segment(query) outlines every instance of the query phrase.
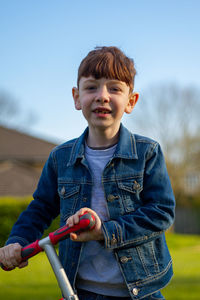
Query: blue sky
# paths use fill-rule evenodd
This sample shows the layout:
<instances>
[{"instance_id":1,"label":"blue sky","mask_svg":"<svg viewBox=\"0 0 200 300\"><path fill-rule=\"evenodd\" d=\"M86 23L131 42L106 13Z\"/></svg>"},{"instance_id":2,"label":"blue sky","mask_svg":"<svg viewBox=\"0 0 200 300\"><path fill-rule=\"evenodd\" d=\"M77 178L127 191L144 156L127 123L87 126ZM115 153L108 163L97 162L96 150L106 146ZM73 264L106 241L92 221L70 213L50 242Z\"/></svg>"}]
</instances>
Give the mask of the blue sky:
<instances>
[{"instance_id":1,"label":"blue sky","mask_svg":"<svg viewBox=\"0 0 200 300\"><path fill-rule=\"evenodd\" d=\"M31 134L60 142L80 135L87 124L79 111L75 111L71 94L71 88L76 85L77 70L80 62L86 54L96 46L113 45L120 47L126 54L134 59L136 65L137 73L135 88L140 94L151 85L168 82L174 82L181 86L192 86L200 88L200 23L199 19L200 1L196 0L170 0L166 1L158 0L142 0L138 1L130 0L103 0L99 1L83 0L0 0L0 89L8 92L17 100L22 112L27 113L31 110L37 117L37 122L27 129ZM134 118L134 114L123 119L132 131L130 119Z\"/></svg>"}]
</instances>

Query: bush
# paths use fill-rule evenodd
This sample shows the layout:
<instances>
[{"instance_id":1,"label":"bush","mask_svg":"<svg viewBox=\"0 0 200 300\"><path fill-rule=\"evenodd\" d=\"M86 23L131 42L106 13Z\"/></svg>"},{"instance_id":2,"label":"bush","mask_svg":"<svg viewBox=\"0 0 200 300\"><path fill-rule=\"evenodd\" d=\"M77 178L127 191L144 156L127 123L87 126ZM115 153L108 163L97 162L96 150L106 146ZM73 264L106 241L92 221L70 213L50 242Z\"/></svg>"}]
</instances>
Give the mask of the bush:
<instances>
[{"instance_id":1,"label":"bush","mask_svg":"<svg viewBox=\"0 0 200 300\"><path fill-rule=\"evenodd\" d=\"M200 197L199 192L194 194L188 195L184 193L183 192L179 193L175 191L174 190L175 194L176 203L177 207L182 207L198 209L200 210Z\"/></svg>"},{"instance_id":2,"label":"bush","mask_svg":"<svg viewBox=\"0 0 200 300\"><path fill-rule=\"evenodd\" d=\"M0 197L0 247L2 247L5 243L7 239L14 224L17 220L22 211L24 211L32 199L32 197ZM44 236L47 236L49 232L56 230L59 226L59 217L54 220L49 228L44 232Z\"/></svg>"}]
</instances>

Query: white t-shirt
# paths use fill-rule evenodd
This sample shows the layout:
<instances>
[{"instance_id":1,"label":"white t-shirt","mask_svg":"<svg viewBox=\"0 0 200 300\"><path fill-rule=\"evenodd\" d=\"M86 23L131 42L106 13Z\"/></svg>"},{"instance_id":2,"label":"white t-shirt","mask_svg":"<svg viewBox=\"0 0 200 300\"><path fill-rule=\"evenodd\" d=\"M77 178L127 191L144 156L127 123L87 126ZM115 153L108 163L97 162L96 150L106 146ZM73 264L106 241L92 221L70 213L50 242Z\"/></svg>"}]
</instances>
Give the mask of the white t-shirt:
<instances>
[{"instance_id":1,"label":"white t-shirt","mask_svg":"<svg viewBox=\"0 0 200 300\"><path fill-rule=\"evenodd\" d=\"M106 249L103 244L97 241L90 241L85 243L81 255L81 259L78 271L77 287L86 290L99 294L110 296L127 297L129 294L121 272L113 251ZM92 175L93 181L91 205L91 208L98 214L102 221L106 221L109 220L109 214L102 184L102 174L105 167L112 157L115 151L117 144L109 148L101 150L92 149L85 145L85 155Z\"/></svg>"}]
</instances>

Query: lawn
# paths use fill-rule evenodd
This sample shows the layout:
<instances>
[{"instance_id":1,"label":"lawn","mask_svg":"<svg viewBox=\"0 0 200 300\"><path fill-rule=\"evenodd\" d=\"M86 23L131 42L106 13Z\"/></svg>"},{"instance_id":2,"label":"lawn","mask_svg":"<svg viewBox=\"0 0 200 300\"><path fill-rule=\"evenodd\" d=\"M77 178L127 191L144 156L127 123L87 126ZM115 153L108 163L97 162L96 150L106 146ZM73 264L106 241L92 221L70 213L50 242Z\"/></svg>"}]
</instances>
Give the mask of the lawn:
<instances>
[{"instance_id":1,"label":"lawn","mask_svg":"<svg viewBox=\"0 0 200 300\"><path fill-rule=\"evenodd\" d=\"M163 288L163 293L166 299L173 300L191 299L196 300L200 299L200 236L182 235L178 235L168 234L167 237L168 243L172 256L174 263L174 276L172 280L168 286L164 290Z\"/></svg>"},{"instance_id":2,"label":"lawn","mask_svg":"<svg viewBox=\"0 0 200 300\"><path fill-rule=\"evenodd\" d=\"M54 275L47 259L43 253L42 253L31 259L28 267L20 270L19 269L9 272L0 271L0 299L11 300L57 300L62 297ZM192 299L196 300L200 299L200 236L170 234L167 235L168 244L170 248L174 263L174 272L175 274L171 282L163 291L163 293L167 300Z\"/></svg>"}]
</instances>

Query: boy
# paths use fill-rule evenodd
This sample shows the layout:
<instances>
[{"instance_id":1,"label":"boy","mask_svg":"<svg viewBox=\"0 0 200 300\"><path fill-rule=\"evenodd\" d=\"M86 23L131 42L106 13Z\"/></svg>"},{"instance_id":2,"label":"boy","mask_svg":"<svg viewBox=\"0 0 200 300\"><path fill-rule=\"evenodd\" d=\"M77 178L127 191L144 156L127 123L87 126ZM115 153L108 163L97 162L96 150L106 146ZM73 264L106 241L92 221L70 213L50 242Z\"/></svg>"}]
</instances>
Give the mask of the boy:
<instances>
[{"instance_id":1,"label":"boy","mask_svg":"<svg viewBox=\"0 0 200 300\"><path fill-rule=\"evenodd\" d=\"M139 97L138 93L133 92L134 78L136 73L133 60L127 57L117 47L100 47L90 52L81 62L78 72L77 88L73 88L72 92L76 109L81 110L88 123L88 127L80 137L55 148L50 155L46 163L32 201L26 211L22 213L12 230L6 246L0 249L0 260L7 268L24 267L28 263L20 263L21 258L20 251L21 247L41 237L43 231L60 212L61 226L66 223L71 227L79 221L79 215L86 210L91 212L95 216L96 225L93 230L79 234L71 233L71 238L60 243L60 258L72 285L77 291L80 300L101 299L164 299L159 290L168 283L172 275L172 264L170 255L166 244L164 232L173 223L175 202L161 149L158 143L147 138L131 134L121 123L121 119L124 113L131 113Z\"/></svg>"}]
</instances>

